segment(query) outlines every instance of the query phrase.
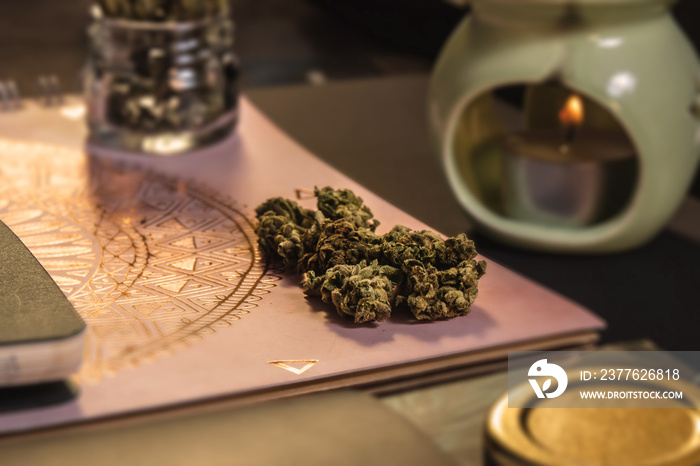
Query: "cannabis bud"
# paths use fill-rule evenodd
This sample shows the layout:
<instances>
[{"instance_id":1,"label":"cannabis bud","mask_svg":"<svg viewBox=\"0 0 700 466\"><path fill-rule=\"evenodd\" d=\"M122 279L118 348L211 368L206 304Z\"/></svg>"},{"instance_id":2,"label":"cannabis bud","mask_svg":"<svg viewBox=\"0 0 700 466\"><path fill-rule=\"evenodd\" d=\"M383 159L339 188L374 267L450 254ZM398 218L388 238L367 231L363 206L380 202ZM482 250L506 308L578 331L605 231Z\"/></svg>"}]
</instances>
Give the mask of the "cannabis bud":
<instances>
[{"instance_id":1,"label":"cannabis bud","mask_svg":"<svg viewBox=\"0 0 700 466\"><path fill-rule=\"evenodd\" d=\"M465 315L469 313L478 292L478 281L485 271L485 262L464 261L457 266L444 270L439 270L431 265L426 265L412 259L406 264L407 286L406 301L413 315L419 320L432 320Z\"/></svg>"},{"instance_id":2,"label":"cannabis bud","mask_svg":"<svg viewBox=\"0 0 700 466\"><path fill-rule=\"evenodd\" d=\"M294 270L304 251L302 244L303 234L315 224L315 215L313 211L303 208L293 201L282 198L274 198L268 200L256 208L257 221L256 232L259 238L259 244L263 253L274 258L281 259L287 270Z\"/></svg>"},{"instance_id":3,"label":"cannabis bud","mask_svg":"<svg viewBox=\"0 0 700 466\"><path fill-rule=\"evenodd\" d=\"M415 231L403 226L396 226L383 237L382 248L384 262L401 269L405 277L405 290L398 302L406 302L415 318L421 320L432 320L465 315L470 312L472 304L478 294L478 280L486 271L486 261L475 262L476 252L473 242L464 234L445 240L431 231Z\"/></svg>"},{"instance_id":4,"label":"cannabis bud","mask_svg":"<svg viewBox=\"0 0 700 466\"><path fill-rule=\"evenodd\" d=\"M270 199L256 209L258 221L256 229L263 254L282 260L287 269L304 273L304 287L307 294L320 297L326 303L333 304L340 315L352 318L357 323L385 320L396 306L406 305L417 320L432 320L467 315L478 293L478 281L486 271L486 262L474 260L477 254L473 243L464 233L445 240L431 231L415 231L403 226L396 226L381 237L374 232L379 223L362 199L349 190L337 190L328 187L314 190L318 211L301 208L296 202L281 198Z\"/></svg>"},{"instance_id":5,"label":"cannabis bud","mask_svg":"<svg viewBox=\"0 0 700 466\"><path fill-rule=\"evenodd\" d=\"M362 198L358 197L350 189L338 190L334 190L330 187L326 187L321 189L315 188L314 193L318 200L317 202L318 208L324 215L327 219L336 220L342 219L354 224L359 228L367 228L374 232L379 224L378 220L374 219L371 211L368 207L364 205Z\"/></svg>"},{"instance_id":6,"label":"cannabis bud","mask_svg":"<svg viewBox=\"0 0 700 466\"><path fill-rule=\"evenodd\" d=\"M380 258L381 253L380 238L367 228L359 228L356 224L342 218L334 221L325 221L320 224L312 231L305 235L305 251L299 264L299 271L303 273L313 271L318 274L322 274L328 269L337 265L354 265L364 260L369 261Z\"/></svg>"},{"instance_id":7,"label":"cannabis bud","mask_svg":"<svg viewBox=\"0 0 700 466\"><path fill-rule=\"evenodd\" d=\"M355 265L336 265L327 270L323 276L317 276L314 271L308 271L304 285L309 295L320 295L322 300L327 303L333 304L340 315L353 318L355 323L362 323L374 321L383 321L389 316L401 276L400 271L390 266L380 265L376 259L369 264L364 260Z\"/></svg>"}]
</instances>

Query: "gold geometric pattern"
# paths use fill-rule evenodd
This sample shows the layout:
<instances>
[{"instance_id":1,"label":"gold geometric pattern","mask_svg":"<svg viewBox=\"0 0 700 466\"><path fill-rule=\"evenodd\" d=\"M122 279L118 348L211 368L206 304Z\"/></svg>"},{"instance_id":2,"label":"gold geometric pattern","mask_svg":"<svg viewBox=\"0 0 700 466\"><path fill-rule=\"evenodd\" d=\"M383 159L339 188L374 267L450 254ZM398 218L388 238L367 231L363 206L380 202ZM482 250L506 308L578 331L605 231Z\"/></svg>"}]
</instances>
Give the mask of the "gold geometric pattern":
<instances>
[{"instance_id":1,"label":"gold geometric pattern","mask_svg":"<svg viewBox=\"0 0 700 466\"><path fill-rule=\"evenodd\" d=\"M230 201L224 201L204 190L151 173L120 167L76 151L38 144L31 144L0 139L0 219L18 235L48 271L88 325L84 364L78 378L86 382L169 355L198 341L217 330L228 326L255 308L258 302L279 280L261 260L250 218Z\"/></svg>"}]
</instances>

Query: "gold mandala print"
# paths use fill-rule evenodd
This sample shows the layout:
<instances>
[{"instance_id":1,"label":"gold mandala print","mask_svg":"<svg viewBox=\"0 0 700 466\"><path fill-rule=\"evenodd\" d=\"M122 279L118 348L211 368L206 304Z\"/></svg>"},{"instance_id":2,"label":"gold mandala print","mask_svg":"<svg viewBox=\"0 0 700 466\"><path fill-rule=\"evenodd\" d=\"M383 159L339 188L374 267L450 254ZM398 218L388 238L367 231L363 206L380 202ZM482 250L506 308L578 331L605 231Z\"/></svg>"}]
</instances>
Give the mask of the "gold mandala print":
<instances>
[{"instance_id":1,"label":"gold mandala print","mask_svg":"<svg viewBox=\"0 0 700 466\"><path fill-rule=\"evenodd\" d=\"M88 325L85 360L78 379L95 382L105 375L163 357L188 346L247 314L278 280L260 259L251 222L241 210L204 190L151 173L113 166L107 161L89 157L79 152L49 146L0 140L0 219L16 233L50 273Z\"/></svg>"}]
</instances>

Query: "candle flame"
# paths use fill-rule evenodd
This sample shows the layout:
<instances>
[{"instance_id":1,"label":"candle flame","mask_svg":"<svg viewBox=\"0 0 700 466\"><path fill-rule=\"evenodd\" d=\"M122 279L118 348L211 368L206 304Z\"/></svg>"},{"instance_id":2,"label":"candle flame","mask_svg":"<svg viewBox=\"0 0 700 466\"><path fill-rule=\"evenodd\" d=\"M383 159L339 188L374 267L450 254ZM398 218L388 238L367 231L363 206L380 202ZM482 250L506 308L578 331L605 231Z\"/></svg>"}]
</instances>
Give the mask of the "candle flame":
<instances>
[{"instance_id":1,"label":"candle flame","mask_svg":"<svg viewBox=\"0 0 700 466\"><path fill-rule=\"evenodd\" d=\"M580 125L584 118L584 107L582 99L577 94L572 94L566 101L559 113L559 119L562 124L566 126Z\"/></svg>"}]
</instances>

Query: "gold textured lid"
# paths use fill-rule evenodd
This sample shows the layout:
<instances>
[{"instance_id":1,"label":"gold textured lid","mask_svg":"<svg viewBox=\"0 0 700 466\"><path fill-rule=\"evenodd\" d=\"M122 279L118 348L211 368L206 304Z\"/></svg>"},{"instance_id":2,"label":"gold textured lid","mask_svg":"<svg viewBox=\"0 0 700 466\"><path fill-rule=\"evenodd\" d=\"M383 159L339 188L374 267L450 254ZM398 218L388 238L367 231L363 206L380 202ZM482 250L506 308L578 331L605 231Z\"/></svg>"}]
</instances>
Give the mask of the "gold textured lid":
<instances>
[{"instance_id":1,"label":"gold textured lid","mask_svg":"<svg viewBox=\"0 0 700 466\"><path fill-rule=\"evenodd\" d=\"M538 407L539 401L531 390L530 408L508 408L508 397L505 393L491 408L487 417L485 429L486 453L493 464L503 465L528 464L553 465L567 464L588 465L684 465L700 463L700 407L700 389L685 385L675 387L683 389L684 399L670 402L670 408L561 408L555 409Z\"/></svg>"}]
</instances>

